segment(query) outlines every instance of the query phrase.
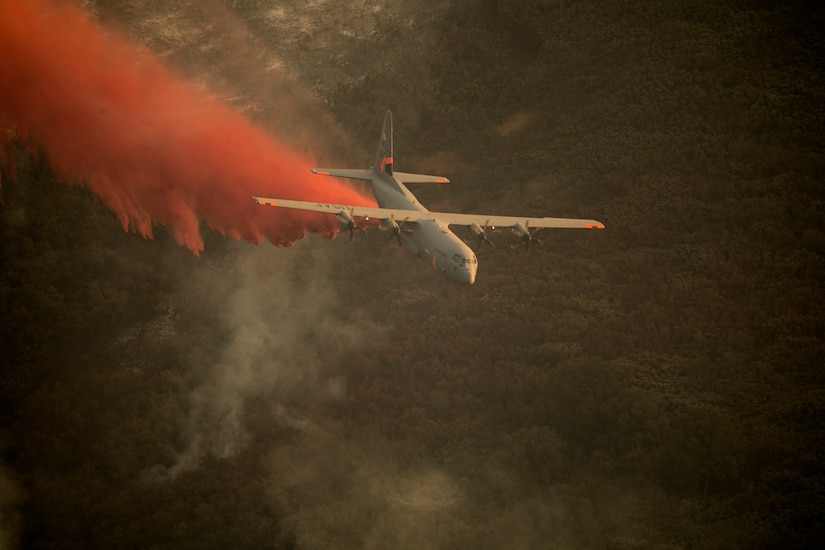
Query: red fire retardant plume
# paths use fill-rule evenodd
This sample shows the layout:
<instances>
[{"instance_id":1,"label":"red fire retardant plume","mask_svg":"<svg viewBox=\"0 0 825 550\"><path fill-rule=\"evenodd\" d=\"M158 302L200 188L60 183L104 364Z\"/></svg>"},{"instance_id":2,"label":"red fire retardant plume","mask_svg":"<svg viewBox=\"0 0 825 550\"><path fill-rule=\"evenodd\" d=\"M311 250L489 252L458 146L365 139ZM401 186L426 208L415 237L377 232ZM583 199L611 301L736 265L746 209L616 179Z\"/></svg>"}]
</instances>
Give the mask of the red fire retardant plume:
<instances>
[{"instance_id":1,"label":"red fire retardant plume","mask_svg":"<svg viewBox=\"0 0 825 550\"><path fill-rule=\"evenodd\" d=\"M0 0L0 127L0 137L11 129L39 144L58 173L67 180L86 184L114 211L124 227L151 238L153 223L171 226L178 242L196 253L204 248L197 221L202 218L213 228L235 238L260 243L265 238L277 245L288 245L312 231L331 236L338 228L333 216L254 205L252 195L362 205L372 201L334 179L315 176L308 171L309 162L204 91L173 76L151 53L133 46L120 36L104 32L74 3L49 0Z\"/></svg>"}]
</instances>

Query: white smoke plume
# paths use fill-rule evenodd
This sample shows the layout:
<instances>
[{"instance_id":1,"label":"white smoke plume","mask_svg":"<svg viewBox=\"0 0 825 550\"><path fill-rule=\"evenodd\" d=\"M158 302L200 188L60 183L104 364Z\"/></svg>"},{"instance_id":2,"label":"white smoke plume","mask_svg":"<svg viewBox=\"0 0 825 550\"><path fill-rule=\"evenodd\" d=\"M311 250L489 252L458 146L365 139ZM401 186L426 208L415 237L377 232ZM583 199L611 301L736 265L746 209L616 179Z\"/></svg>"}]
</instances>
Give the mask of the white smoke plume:
<instances>
[{"instance_id":1,"label":"white smoke plume","mask_svg":"<svg viewBox=\"0 0 825 550\"><path fill-rule=\"evenodd\" d=\"M173 477L182 471L198 467L203 457L231 458L246 447L251 437L246 406L252 400L263 401L268 410L264 417L293 430L307 430L313 421L303 417L301 411L343 397L346 391L346 373L337 372L336 357L353 351L368 330L378 330L352 312L343 309L329 281L334 275L330 259L336 252L323 249L335 245L310 239L276 253L269 247L244 246L229 260L217 265L206 261L176 299L179 309L176 323L195 322L202 326L199 341L177 342L191 371L192 388L189 415L182 428L186 445L175 464L168 468L154 468L152 476Z\"/></svg>"}]
</instances>

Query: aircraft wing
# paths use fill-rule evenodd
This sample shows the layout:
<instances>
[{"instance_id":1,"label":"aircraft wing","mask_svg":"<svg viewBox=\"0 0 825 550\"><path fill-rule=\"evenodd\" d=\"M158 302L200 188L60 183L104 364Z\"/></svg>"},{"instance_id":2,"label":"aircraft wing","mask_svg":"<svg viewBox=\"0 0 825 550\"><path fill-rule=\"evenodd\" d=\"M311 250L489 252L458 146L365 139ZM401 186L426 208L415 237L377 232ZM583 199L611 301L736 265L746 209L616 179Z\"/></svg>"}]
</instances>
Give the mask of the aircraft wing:
<instances>
[{"instance_id":1,"label":"aircraft wing","mask_svg":"<svg viewBox=\"0 0 825 550\"><path fill-rule=\"evenodd\" d=\"M481 227L512 227L518 224L531 228L572 228L603 229L604 225L596 220L586 219L540 217L542 218L493 215L429 212L432 217L448 225L470 225L475 224Z\"/></svg>"},{"instance_id":2,"label":"aircraft wing","mask_svg":"<svg viewBox=\"0 0 825 550\"><path fill-rule=\"evenodd\" d=\"M475 224L481 227L514 227L517 223L530 228L604 228L603 224L595 220L563 218L542 218L488 215L432 212L424 210L405 210L299 201L258 197L252 197L257 204L305 210L333 214L344 212L354 217L385 219L393 218L398 221L414 222L427 220L438 221L448 225L470 225Z\"/></svg>"},{"instance_id":3,"label":"aircraft wing","mask_svg":"<svg viewBox=\"0 0 825 550\"><path fill-rule=\"evenodd\" d=\"M384 219L394 218L399 221L419 221L423 219L434 219L425 211L392 209L324 203L318 203L271 198L253 197L254 201L260 205L274 206L297 209L333 214L346 213L353 217Z\"/></svg>"}]
</instances>

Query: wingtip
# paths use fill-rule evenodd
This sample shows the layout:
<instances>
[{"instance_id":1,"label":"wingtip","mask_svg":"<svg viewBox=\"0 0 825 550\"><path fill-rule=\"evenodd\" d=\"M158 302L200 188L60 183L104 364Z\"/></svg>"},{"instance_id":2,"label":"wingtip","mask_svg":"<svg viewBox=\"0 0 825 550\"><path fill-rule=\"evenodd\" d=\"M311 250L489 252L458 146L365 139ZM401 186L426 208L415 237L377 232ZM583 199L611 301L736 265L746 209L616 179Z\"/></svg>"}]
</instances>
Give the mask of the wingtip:
<instances>
[{"instance_id":1,"label":"wingtip","mask_svg":"<svg viewBox=\"0 0 825 550\"><path fill-rule=\"evenodd\" d=\"M595 223L591 223L586 226L589 229L603 229L606 227L600 222L593 222Z\"/></svg>"}]
</instances>

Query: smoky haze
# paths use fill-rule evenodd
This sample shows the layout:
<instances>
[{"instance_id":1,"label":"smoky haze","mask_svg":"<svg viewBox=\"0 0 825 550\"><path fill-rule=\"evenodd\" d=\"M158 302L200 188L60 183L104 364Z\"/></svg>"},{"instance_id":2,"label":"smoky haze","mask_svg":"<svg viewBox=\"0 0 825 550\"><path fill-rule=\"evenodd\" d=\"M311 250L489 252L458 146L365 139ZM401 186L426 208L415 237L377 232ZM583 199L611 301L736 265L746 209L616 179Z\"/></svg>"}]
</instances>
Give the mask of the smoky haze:
<instances>
[{"instance_id":1,"label":"smoky haze","mask_svg":"<svg viewBox=\"0 0 825 550\"><path fill-rule=\"evenodd\" d=\"M203 266L170 301L177 304L171 325L194 323L200 326L198 343L189 341L178 351L191 359L192 384L187 415L168 418L181 427L174 460L147 468L142 475L147 482L167 483L211 458L233 459L253 445L266 447L266 483L271 506L302 547L425 548L462 543L473 536L471 509L459 482L432 460L408 460L395 442L345 426L330 415L337 403L350 401L348 379L359 374L359 358L368 342L385 340L394 328L389 316L376 323L358 308L344 307L330 282L352 263L351 250L329 247L310 237L280 252L275 263L269 251L256 248L233 253L216 264ZM251 116L264 120L289 118L285 139L298 148L318 147L335 152L350 141L331 124L325 111L306 101L301 89L270 74L259 75L260 67L237 52L257 50L253 42L239 30L229 36L203 38L231 44L217 65L233 76L230 82L215 66L204 70L182 42L167 50L167 57L177 59L188 73L212 83ZM146 13L140 21L131 21L130 29L147 43L163 50L164 40L158 37L158 19L181 31L175 36L185 36L193 21L214 23L220 13L221 28L242 26L219 7L211 4L170 14ZM288 26L275 30L287 34L301 31L288 25L315 15L311 6L268 14L270 19ZM351 146L346 164L370 158ZM370 144L378 127L370 120L369 135L356 138ZM382 251L401 262L405 259L392 249ZM361 8L346 9L348 18L358 17ZM312 68L311 59L299 62Z\"/></svg>"},{"instance_id":2,"label":"smoky haze","mask_svg":"<svg viewBox=\"0 0 825 550\"><path fill-rule=\"evenodd\" d=\"M246 414L246 401L254 401L263 409L257 416L291 431L313 430L312 410L319 405L343 398L346 393L346 376L335 363L338 357L356 353L366 331L381 333L355 311L345 311L328 283L333 271L329 262L330 255L309 241L302 241L281 254L277 263L266 248L252 247L228 254L218 261L205 260L187 278L186 285L175 291L154 327L152 338L170 346L186 359L191 378L190 406L186 419L173 417L168 420L179 425L181 446L173 464L156 467L147 472L148 477L173 477L180 472L197 467L202 457L232 458L245 449L255 428ZM177 333L188 332L193 325L198 327L196 340L177 337Z\"/></svg>"},{"instance_id":3,"label":"smoky haze","mask_svg":"<svg viewBox=\"0 0 825 550\"><path fill-rule=\"evenodd\" d=\"M370 320L361 309L346 307L330 283L351 252L340 246L333 250L312 235L281 251L276 263L267 247L249 247L231 252L213 261L205 257L186 277L186 283L172 292L143 337L143 355L176 353L184 358L187 386L186 407L167 411L160 424L175 427L165 462L146 466L140 477L149 487L170 484L212 460L243 462L250 452L261 455L263 482L269 503L282 525L306 547L426 548L436 544L460 544L472 523L465 494L457 480L433 461L407 458L405 448L390 437L355 429L336 419L334 411L353 402L347 387L351 378L366 375L359 366L364 349L372 342L386 340L394 329L391 323ZM142 368L126 357L121 368ZM122 340L130 343L134 327L129 329Z\"/></svg>"}]
</instances>

